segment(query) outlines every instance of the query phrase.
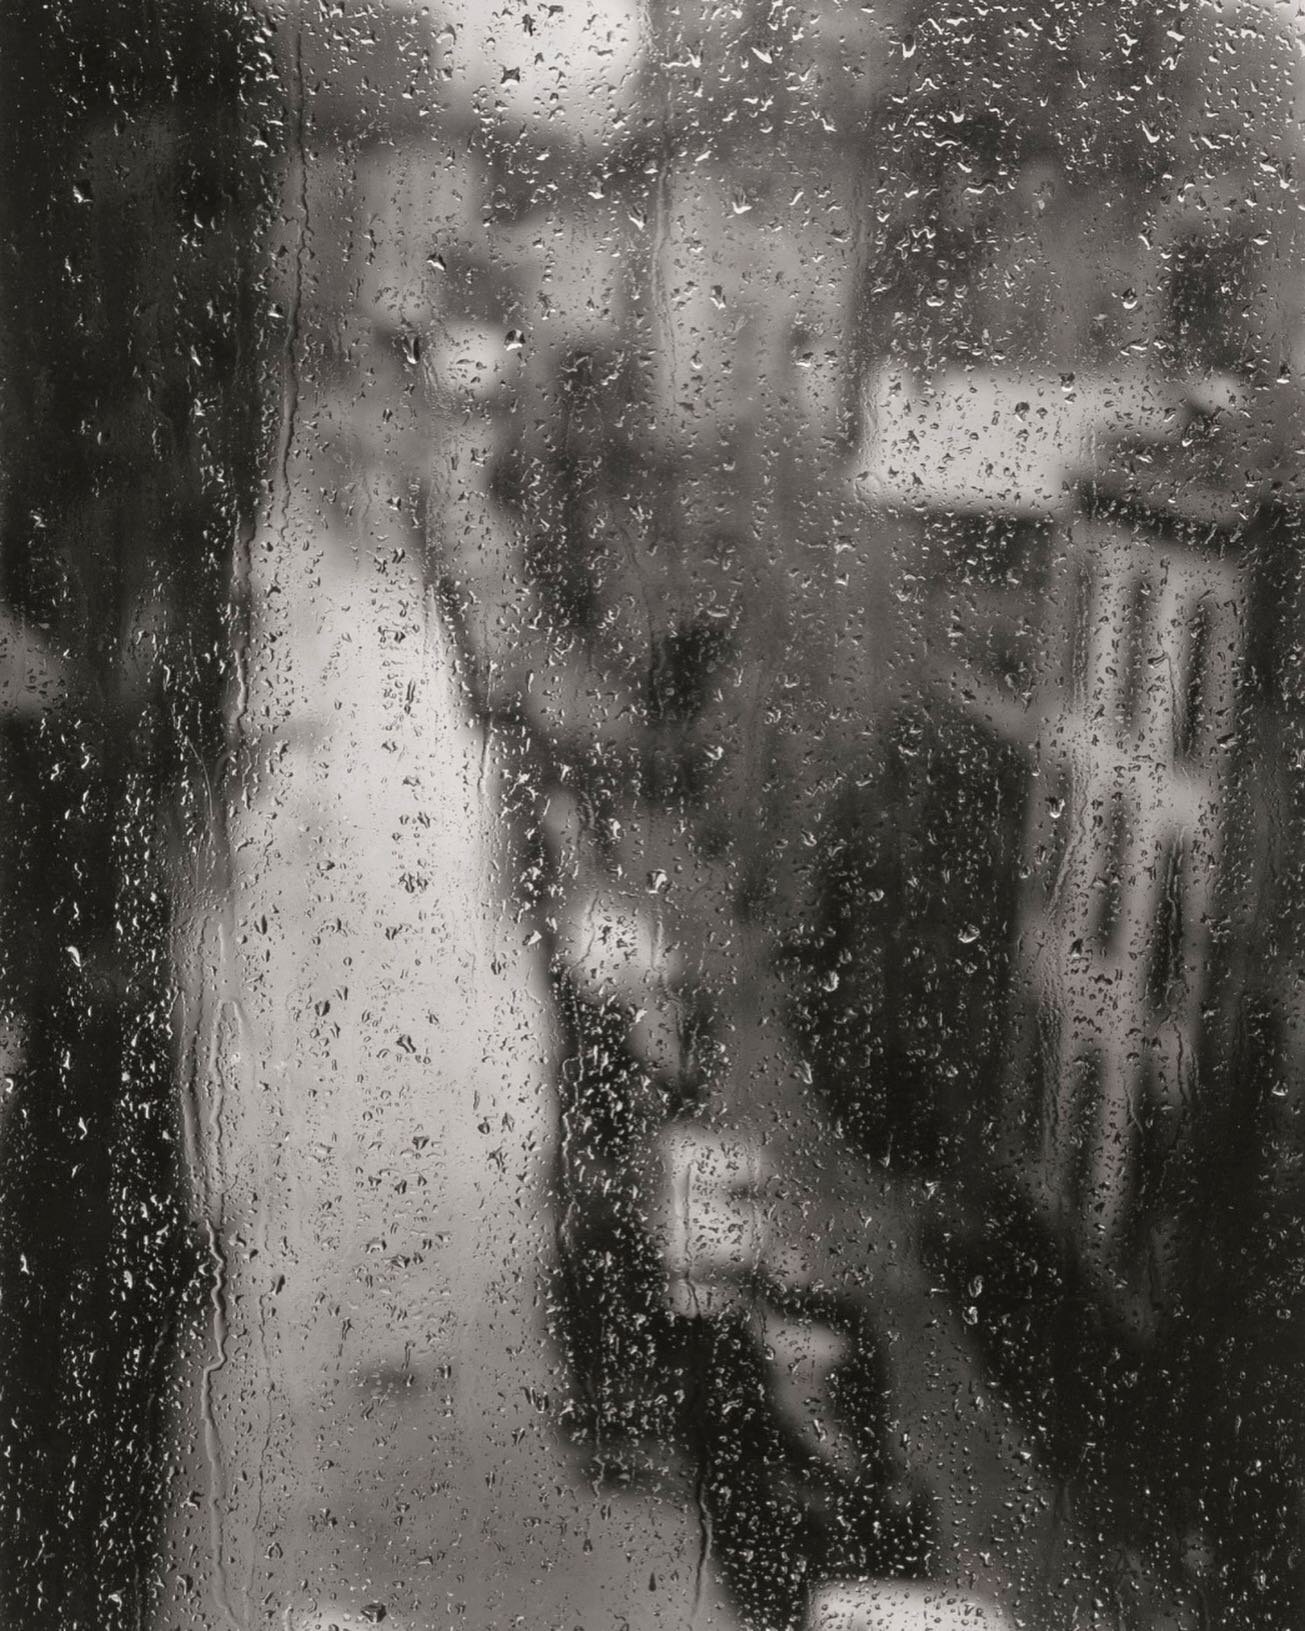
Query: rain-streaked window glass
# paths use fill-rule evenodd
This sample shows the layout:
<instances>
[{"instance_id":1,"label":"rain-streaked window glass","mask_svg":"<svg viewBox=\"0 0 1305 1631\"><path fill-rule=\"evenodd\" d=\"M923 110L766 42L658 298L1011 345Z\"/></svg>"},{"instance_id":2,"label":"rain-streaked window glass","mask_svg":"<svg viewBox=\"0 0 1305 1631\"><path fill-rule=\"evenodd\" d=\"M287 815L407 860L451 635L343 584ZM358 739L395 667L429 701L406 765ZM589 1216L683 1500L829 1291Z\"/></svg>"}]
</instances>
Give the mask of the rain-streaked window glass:
<instances>
[{"instance_id":1,"label":"rain-streaked window glass","mask_svg":"<svg viewBox=\"0 0 1305 1631\"><path fill-rule=\"evenodd\" d=\"M1265 0L9 0L0 31L0 1623L38 1631L1295 1631L1305 1614L1305 17Z\"/></svg>"}]
</instances>

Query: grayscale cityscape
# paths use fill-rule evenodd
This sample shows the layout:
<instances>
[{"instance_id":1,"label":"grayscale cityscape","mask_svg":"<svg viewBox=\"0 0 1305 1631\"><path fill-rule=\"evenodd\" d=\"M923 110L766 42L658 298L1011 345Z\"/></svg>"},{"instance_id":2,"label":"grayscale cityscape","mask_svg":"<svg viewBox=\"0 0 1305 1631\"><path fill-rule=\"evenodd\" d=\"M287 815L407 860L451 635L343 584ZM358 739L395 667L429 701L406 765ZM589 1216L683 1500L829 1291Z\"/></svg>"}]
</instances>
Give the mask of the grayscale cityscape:
<instances>
[{"instance_id":1,"label":"grayscale cityscape","mask_svg":"<svg viewBox=\"0 0 1305 1631\"><path fill-rule=\"evenodd\" d=\"M1205 1631L1305 1628L1305 9L1269 0L8 0L0 50L0 1624L15 1631Z\"/></svg>"}]
</instances>

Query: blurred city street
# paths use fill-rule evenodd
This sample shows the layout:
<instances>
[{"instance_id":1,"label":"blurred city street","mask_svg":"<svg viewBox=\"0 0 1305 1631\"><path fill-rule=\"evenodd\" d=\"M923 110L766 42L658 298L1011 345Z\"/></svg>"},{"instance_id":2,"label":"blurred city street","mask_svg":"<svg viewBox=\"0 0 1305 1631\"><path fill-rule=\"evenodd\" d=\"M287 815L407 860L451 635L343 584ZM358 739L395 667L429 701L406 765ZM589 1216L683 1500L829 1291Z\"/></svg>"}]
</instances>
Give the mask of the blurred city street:
<instances>
[{"instance_id":1,"label":"blurred city street","mask_svg":"<svg viewBox=\"0 0 1305 1631\"><path fill-rule=\"evenodd\" d=\"M0 1620L29 1631L1297 1631L1305 1586L1305 486L1305 81L1299 19L1260 0L1002 0L1002 4L403 0L17 0L0 22L3 346L0 374Z\"/></svg>"},{"instance_id":2,"label":"blurred city street","mask_svg":"<svg viewBox=\"0 0 1305 1631\"><path fill-rule=\"evenodd\" d=\"M212 1557L195 1601L172 1605L180 1623L243 1628L267 1616L296 1630L377 1623L377 1604L393 1627L492 1626L730 1627L685 1473L669 1468L645 1491L597 1490L587 1457L555 1435L560 1365L546 1326L555 1254L550 1182L557 1127L551 1076L556 1048L538 957L504 901L505 844L491 817L502 769L460 694L455 660L411 562L375 533L365 555L300 496L288 496L252 552L253 625L242 714L247 795L232 824L230 899L187 965L206 974L192 1000L215 1095L199 1110L216 1243L223 1254L222 1309L199 1335L186 1411L197 1497L180 1508L170 1544L180 1574L195 1551Z\"/></svg>"}]
</instances>

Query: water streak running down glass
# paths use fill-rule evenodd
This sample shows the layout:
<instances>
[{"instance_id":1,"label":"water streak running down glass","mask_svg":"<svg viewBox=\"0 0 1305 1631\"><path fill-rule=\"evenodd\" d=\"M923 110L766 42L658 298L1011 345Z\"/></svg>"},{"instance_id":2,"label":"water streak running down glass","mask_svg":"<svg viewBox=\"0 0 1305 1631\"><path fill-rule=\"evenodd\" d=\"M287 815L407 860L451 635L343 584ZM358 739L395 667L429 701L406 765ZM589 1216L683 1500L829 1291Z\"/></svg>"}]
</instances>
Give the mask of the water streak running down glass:
<instances>
[{"instance_id":1,"label":"water streak running down glass","mask_svg":"<svg viewBox=\"0 0 1305 1631\"><path fill-rule=\"evenodd\" d=\"M970 0L327 2L14 0L0 23L4 231L0 446L0 877L0 1620L24 1631L511 1631L1294 1631L1305 1608L1305 1168L1301 968L1305 940L1304 23L1270 0Z\"/></svg>"}]
</instances>

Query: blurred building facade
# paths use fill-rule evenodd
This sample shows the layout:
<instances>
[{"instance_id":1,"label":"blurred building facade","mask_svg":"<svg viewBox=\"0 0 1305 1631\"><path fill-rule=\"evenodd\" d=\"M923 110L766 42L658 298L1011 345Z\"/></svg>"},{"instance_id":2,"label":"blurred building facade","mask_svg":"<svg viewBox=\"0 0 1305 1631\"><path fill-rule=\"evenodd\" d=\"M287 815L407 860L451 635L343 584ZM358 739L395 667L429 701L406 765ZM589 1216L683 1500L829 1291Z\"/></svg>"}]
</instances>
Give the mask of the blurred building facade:
<instances>
[{"instance_id":1,"label":"blurred building facade","mask_svg":"<svg viewBox=\"0 0 1305 1631\"><path fill-rule=\"evenodd\" d=\"M141 1625L151 1615L172 1444L169 1408L178 1330L199 1300L201 1251L177 1137L180 1097L173 1020L177 858L212 845L221 817L209 794L226 745L222 713L241 625L231 551L253 510L263 431L259 219L271 193L270 148L254 144L270 81L253 20L231 8L164 4L151 9L110 4L12 5L0 20L0 209L5 247L0 275L0 838L4 928L0 968L3 1108L0 1112L0 1619L25 1628Z\"/></svg>"}]
</instances>

